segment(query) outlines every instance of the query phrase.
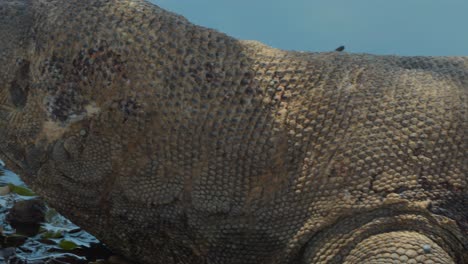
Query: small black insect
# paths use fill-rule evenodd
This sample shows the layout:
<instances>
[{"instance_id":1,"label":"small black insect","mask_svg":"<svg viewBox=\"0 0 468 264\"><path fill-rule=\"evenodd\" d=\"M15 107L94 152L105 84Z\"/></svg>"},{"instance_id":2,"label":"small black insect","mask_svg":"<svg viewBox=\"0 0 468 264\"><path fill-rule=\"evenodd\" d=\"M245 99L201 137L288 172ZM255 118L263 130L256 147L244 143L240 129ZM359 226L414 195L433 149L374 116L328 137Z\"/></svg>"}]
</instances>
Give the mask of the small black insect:
<instances>
[{"instance_id":1,"label":"small black insect","mask_svg":"<svg viewBox=\"0 0 468 264\"><path fill-rule=\"evenodd\" d=\"M345 46L339 46L339 47L334 50L339 52L343 51L345 48Z\"/></svg>"}]
</instances>

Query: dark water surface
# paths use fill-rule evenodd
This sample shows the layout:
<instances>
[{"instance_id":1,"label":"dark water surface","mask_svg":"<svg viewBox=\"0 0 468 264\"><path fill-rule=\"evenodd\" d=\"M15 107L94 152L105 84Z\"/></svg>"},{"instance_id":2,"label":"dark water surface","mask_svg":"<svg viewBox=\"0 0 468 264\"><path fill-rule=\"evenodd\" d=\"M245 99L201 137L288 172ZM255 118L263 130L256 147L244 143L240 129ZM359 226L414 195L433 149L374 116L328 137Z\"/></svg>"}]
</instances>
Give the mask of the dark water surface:
<instances>
[{"instance_id":1,"label":"dark water surface","mask_svg":"<svg viewBox=\"0 0 468 264\"><path fill-rule=\"evenodd\" d=\"M112 254L108 249L94 237L77 226L59 214L53 208L46 207L44 217L45 221L41 222L36 225L23 225L12 227L7 219L8 214L16 202L24 200L38 199L39 198L29 191L25 185L17 175L0 167L0 252L0 263L26 263L30 264L49 263L92 263L97 261L97 263L110 263L102 261L109 258Z\"/></svg>"}]
</instances>

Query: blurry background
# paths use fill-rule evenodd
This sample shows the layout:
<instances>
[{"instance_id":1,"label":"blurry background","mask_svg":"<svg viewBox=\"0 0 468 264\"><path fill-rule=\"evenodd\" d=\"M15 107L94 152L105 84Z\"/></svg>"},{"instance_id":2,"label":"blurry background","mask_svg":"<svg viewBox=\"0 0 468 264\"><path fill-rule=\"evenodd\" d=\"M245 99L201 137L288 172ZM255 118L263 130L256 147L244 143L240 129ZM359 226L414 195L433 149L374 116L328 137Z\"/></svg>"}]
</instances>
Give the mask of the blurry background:
<instances>
[{"instance_id":1,"label":"blurry background","mask_svg":"<svg viewBox=\"0 0 468 264\"><path fill-rule=\"evenodd\" d=\"M360 53L410 55L468 55L468 0L400 0L396 1L376 0L258 0L149 0L156 5L184 16L196 24L216 29L240 39L258 40L273 47L290 50L313 51L330 51L344 44L347 52Z\"/></svg>"}]
</instances>

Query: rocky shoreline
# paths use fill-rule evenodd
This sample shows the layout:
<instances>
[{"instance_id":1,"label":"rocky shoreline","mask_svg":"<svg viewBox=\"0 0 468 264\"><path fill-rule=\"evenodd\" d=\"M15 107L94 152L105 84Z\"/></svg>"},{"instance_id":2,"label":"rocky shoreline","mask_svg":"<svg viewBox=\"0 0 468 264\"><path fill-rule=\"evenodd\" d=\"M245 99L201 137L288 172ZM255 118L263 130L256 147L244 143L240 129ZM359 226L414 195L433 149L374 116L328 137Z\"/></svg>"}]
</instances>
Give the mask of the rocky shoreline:
<instances>
[{"instance_id":1,"label":"rocky shoreline","mask_svg":"<svg viewBox=\"0 0 468 264\"><path fill-rule=\"evenodd\" d=\"M80 264L90 263L109 264L124 264L129 262L115 255L105 247L106 246L88 233L81 229L49 207L26 186L17 175L12 172L0 167L0 262L14 264L40 264L44 263L51 264L55 263Z\"/></svg>"}]
</instances>

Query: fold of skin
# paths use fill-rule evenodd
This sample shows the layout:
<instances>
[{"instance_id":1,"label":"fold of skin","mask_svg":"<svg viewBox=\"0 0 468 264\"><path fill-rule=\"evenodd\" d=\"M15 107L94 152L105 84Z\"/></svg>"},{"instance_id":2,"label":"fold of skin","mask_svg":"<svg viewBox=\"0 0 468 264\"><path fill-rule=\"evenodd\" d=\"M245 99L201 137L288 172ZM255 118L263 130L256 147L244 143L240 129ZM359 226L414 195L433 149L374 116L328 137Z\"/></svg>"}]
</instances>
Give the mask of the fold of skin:
<instances>
[{"instance_id":1,"label":"fold of skin","mask_svg":"<svg viewBox=\"0 0 468 264\"><path fill-rule=\"evenodd\" d=\"M216 31L191 24L184 18L142 1L104 0L54 0L20 1L2 0L0 5L0 157L52 206L101 240L118 253L141 263L372 263L379 261L433 261L437 263L461 263L467 260L467 131L468 57L404 57L338 53L313 53L276 50L254 41L239 41Z\"/></svg>"}]
</instances>

